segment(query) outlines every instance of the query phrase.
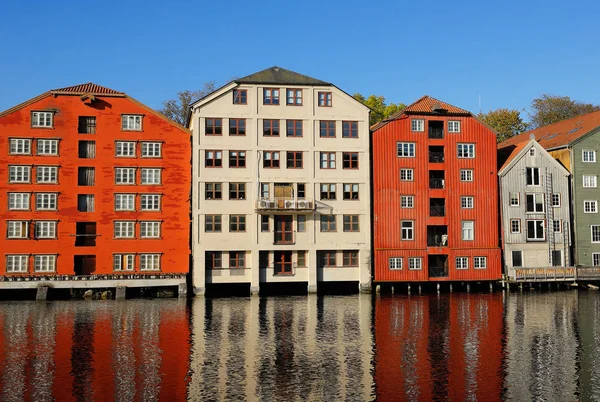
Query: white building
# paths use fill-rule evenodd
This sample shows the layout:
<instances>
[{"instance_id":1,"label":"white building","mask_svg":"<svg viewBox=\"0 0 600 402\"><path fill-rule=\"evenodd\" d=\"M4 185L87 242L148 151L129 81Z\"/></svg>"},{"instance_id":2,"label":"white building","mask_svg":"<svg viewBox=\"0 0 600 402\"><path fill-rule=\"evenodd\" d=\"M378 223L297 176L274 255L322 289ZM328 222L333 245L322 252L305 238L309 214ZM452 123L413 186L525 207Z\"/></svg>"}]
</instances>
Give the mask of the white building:
<instances>
[{"instance_id":1,"label":"white building","mask_svg":"<svg viewBox=\"0 0 600 402\"><path fill-rule=\"evenodd\" d=\"M370 289L370 229L369 109L332 84L277 67L273 67L231 82L192 104L189 125L193 133L193 281L196 294L204 294L207 284L249 283L252 294L256 294L261 284L288 282L307 283L309 293L316 292L318 282L355 282L364 290Z\"/></svg>"}]
</instances>

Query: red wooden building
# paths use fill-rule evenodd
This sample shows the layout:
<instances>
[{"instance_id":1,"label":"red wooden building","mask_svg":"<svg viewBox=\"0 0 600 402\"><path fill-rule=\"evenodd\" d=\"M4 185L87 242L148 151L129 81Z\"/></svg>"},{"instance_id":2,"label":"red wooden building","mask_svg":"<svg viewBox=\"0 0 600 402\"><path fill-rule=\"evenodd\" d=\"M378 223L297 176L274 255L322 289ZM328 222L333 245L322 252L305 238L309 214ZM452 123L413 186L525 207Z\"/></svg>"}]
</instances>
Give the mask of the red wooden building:
<instances>
[{"instance_id":1,"label":"red wooden building","mask_svg":"<svg viewBox=\"0 0 600 402\"><path fill-rule=\"evenodd\" d=\"M426 96L372 128L374 259L374 282L477 281L496 280L501 278L501 263L498 228L498 199L495 133L469 112L433 98Z\"/></svg>"},{"instance_id":2,"label":"red wooden building","mask_svg":"<svg viewBox=\"0 0 600 402\"><path fill-rule=\"evenodd\" d=\"M191 151L189 131L121 92L90 83L48 91L0 114L0 231L4 235L0 237L0 288L36 287L35 281L57 280L51 287L79 287L73 279L88 280L84 287L146 286L167 286L184 284L189 265L189 205L191 174L190 167Z\"/></svg>"}]
</instances>

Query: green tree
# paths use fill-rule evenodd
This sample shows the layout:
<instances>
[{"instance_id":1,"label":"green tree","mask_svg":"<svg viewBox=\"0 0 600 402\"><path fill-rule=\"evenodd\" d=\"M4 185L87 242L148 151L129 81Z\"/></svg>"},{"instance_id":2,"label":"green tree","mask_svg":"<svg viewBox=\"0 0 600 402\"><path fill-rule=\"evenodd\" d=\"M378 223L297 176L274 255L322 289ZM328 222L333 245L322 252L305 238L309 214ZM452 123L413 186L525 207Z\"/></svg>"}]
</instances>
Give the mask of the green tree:
<instances>
[{"instance_id":1,"label":"green tree","mask_svg":"<svg viewBox=\"0 0 600 402\"><path fill-rule=\"evenodd\" d=\"M385 97L375 95L371 95L366 99L361 93L357 93L353 95L354 98L365 105L371 109L370 120L370 125L377 123L387 118L393 114L401 110L407 106L402 103L394 104L395 103L386 104Z\"/></svg>"},{"instance_id":2,"label":"green tree","mask_svg":"<svg viewBox=\"0 0 600 402\"><path fill-rule=\"evenodd\" d=\"M186 125L187 114L189 113L189 108L192 103L214 91L215 89L215 81L211 81L205 83L202 89L193 91L191 90L187 90L177 93L177 99L168 100L162 102L163 107L157 111L170 119L184 126Z\"/></svg>"},{"instance_id":3,"label":"green tree","mask_svg":"<svg viewBox=\"0 0 600 402\"><path fill-rule=\"evenodd\" d=\"M531 128L536 128L551 124L595 111L600 110L600 106L572 100L569 96L558 96L543 94L542 96L533 100L531 106L532 113L530 113L531 124Z\"/></svg>"},{"instance_id":4,"label":"green tree","mask_svg":"<svg viewBox=\"0 0 600 402\"><path fill-rule=\"evenodd\" d=\"M498 109L489 111L488 113L479 113L478 118L491 127L497 132L497 142L501 142L511 137L525 132L528 128L528 125L522 120L519 110L500 108Z\"/></svg>"}]
</instances>

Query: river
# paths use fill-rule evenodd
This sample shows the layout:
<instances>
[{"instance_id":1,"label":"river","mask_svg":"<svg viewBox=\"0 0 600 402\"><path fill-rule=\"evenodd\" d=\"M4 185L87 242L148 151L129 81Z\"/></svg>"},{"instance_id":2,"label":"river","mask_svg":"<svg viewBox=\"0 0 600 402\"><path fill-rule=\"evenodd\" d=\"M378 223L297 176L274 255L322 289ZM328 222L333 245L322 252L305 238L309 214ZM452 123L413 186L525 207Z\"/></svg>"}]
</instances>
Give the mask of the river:
<instances>
[{"instance_id":1,"label":"river","mask_svg":"<svg viewBox=\"0 0 600 402\"><path fill-rule=\"evenodd\" d=\"M364 295L328 296L170 300L2 302L0 308L0 400L5 401L120 401L187 400L294 401L317 400L333 401L474 400L549 401L600 400L600 292L571 290L553 292L417 295L375 296Z\"/></svg>"}]
</instances>

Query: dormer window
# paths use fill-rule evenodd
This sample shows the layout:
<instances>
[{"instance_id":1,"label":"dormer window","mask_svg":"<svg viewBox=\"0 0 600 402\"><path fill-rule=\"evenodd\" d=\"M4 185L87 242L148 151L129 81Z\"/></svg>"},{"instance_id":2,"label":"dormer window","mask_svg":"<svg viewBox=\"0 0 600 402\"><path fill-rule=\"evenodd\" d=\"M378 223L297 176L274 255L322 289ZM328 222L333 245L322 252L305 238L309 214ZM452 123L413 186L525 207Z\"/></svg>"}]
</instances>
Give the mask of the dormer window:
<instances>
[{"instance_id":1,"label":"dormer window","mask_svg":"<svg viewBox=\"0 0 600 402\"><path fill-rule=\"evenodd\" d=\"M122 115L122 130L125 131L141 131L142 129L142 116L140 115Z\"/></svg>"},{"instance_id":2,"label":"dormer window","mask_svg":"<svg viewBox=\"0 0 600 402\"><path fill-rule=\"evenodd\" d=\"M53 112L31 112L31 127L53 128Z\"/></svg>"}]
</instances>

